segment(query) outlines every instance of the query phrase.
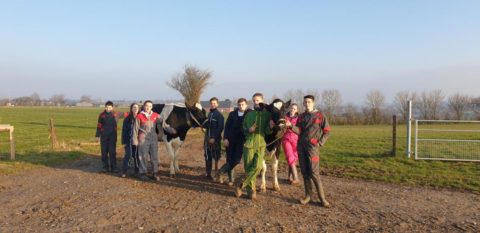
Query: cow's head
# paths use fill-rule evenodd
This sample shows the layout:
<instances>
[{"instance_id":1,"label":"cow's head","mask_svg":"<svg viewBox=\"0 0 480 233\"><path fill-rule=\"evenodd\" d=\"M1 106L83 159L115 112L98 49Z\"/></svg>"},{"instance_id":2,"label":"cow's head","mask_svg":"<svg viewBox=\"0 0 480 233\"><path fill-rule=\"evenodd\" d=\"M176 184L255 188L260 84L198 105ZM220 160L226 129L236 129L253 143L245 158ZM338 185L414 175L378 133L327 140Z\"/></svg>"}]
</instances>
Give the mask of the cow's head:
<instances>
[{"instance_id":1,"label":"cow's head","mask_svg":"<svg viewBox=\"0 0 480 233\"><path fill-rule=\"evenodd\" d=\"M278 127L283 128L285 125L285 117L288 112L290 104L291 104L291 100L284 102L283 100L279 99L275 99L269 104L265 104L264 106L266 110L270 112L272 119Z\"/></svg>"},{"instance_id":2,"label":"cow's head","mask_svg":"<svg viewBox=\"0 0 480 233\"><path fill-rule=\"evenodd\" d=\"M186 104L187 109L191 118L192 118L192 127L201 127L206 121L207 120L205 108L204 110L200 103L196 103L195 105L191 106L189 106Z\"/></svg>"}]
</instances>

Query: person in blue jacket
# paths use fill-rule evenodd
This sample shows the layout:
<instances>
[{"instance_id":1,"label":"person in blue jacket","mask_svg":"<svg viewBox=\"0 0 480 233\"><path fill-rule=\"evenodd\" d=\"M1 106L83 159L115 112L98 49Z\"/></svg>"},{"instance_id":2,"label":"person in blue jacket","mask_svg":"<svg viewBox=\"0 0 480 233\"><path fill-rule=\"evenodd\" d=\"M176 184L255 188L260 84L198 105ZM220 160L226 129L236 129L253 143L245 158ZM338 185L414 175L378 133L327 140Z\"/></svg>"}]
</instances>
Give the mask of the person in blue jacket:
<instances>
[{"instance_id":1,"label":"person in blue jacket","mask_svg":"<svg viewBox=\"0 0 480 233\"><path fill-rule=\"evenodd\" d=\"M215 172L219 171L218 170L218 162L221 156L221 149L220 145L221 141L221 136L224 126L224 118L222 114L217 109L218 105L218 100L215 96L210 99L210 112L209 112L206 124L204 126L206 129L204 141L204 153L206 168L206 172L205 176L209 179L213 179L211 172L212 172L212 161L215 160Z\"/></svg>"},{"instance_id":2,"label":"person in blue jacket","mask_svg":"<svg viewBox=\"0 0 480 233\"><path fill-rule=\"evenodd\" d=\"M221 183L223 183L223 174L227 173L229 181L229 186L233 186L234 180L234 168L241 162L243 153L243 146L245 142L245 136L243 132L242 127L243 121L245 114L249 112L247 100L244 98L240 98L237 102L237 108L233 111L229 113L224 130L223 143L225 147L226 151L226 163L222 166L217 174L217 180Z\"/></svg>"}]
</instances>

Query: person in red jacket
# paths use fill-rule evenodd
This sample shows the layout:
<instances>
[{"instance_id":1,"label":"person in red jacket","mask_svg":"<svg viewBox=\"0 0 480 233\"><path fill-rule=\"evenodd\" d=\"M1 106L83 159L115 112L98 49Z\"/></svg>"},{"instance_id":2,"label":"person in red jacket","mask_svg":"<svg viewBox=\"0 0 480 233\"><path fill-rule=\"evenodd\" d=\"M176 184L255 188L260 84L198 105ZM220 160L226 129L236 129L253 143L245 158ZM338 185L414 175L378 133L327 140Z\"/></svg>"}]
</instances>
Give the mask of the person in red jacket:
<instances>
[{"instance_id":1,"label":"person in red jacket","mask_svg":"<svg viewBox=\"0 0 480 233\"><path fill-rule=\"evenodd\" d=\"M322 183L320 179L319 168L319 147L324 146L329 136L331 129L324 115L315 108L315 98L311 95L304 96L304 102L305 112L300 115L296 124L294 125L287 121L285 126L291 127L292 131L299 135L297 147L301 172L304 179L305 193L305 198L300 200L301 204L306 204L310 202L313 194L312 189L312 180L314 184L319 196L322 206L329 207L330 205L326 199L324 193Z\"/></svg>"},{"instance_id":2,"label":"person in red jacket","mask_svg":"<svg viewBox=\"0 0 480 233\"><path fill-rule=\"evenodd\" d=\"M163 130L162 125L162 120L160 117L160 115L152 111L153 105L152 101L148 100L144 102L143 109L137 116L134 124L132 142L133 140L133 145L137 146L139 163L139 179L146 180L150 179L146 176L147 170L147 157L148 155L152 164L153 170L152 178L157 181L161 180L160 179L158 172L159 159L158 154L158 136L157 132L160 130Z\"/></svg>"},{"instance_id":3,"label":"person in red jacket","mask_svg":"<svg viewBox=\"0 0 480 233\"><path fill-rule=\"evenodd\" d=\"M117 167L116 154L117 132L117 123L120 118L124 118L124 113L118 113L114 111L113 102L108 100L105 104L105 110L99 115L98 120L96 132L96 138L97 142L100 141L101 151L102 168L102 172L118 172Z\"/></svg>"}]
</instances>

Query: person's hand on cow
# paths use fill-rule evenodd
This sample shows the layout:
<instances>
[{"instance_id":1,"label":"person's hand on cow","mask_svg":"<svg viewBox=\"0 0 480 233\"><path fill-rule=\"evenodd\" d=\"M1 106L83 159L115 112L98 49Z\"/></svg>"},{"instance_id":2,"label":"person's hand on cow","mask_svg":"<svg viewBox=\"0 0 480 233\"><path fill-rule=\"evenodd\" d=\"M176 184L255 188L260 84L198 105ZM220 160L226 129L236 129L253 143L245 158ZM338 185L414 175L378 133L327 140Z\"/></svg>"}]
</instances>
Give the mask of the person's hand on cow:
<instances>
[{"instance_id":1,"label":"person's hand on cow","mask_svg":"<svg viewBox=\"0 0 480 233\"><path fill-rule=\"evenodd\" d=\"M229 140L228 139L224 139L223 143L225 147L228 147L229 145Z\"/></svg>"},{"instance_id":2,"label":"person's hand on cow","mask_svg":"<svg viewBox=\"0 0 480 233\"><path fill-rule=\"evenodd\" d=\"M288 120L287 119L285 125L287 128L291 128L292 127L292 123Z\"/></svg>"},{"instance_id":3,"label":"person's hand on cow","mask_svg":"<svg viewBox=\"0 0 480 233\"><path fill-rule=\"evenodd\" d=\"M96 139L96 143L99 143L100 139L100 137L96 137L95 141Z\"/></svg>"},{"instance_id":4,"label":"person's hand on cow","mask_svg":"<svg viewBox=\"0 0 480 233\"><path fill-rule=\"evenodd\" d=\"M210 143L208 144L214 144L215 143L215 139L214 138L210 138L208 142Z\"/></svg>"},{"instance_id":5,"label":"person's hand on cow","mask_svg":"<svg viewBox=\"0 0 480 233\"><path fill-rule=\"evenodd\" d=\"M256 129L257 126L255 121L251 127L250 127L248 131L251 133L253 133L257 130Z\"/></svg>"},{"instance_id":6,"label":"person's hand on cow","mask_svg":"<svg viewBox=\"0 0 480 233\"><path fill-rule=\"evenodd\" d=\"M271 129L275 127L275 122L272 120L270 120L269 125Z\"/></svg>"}]
</instances>

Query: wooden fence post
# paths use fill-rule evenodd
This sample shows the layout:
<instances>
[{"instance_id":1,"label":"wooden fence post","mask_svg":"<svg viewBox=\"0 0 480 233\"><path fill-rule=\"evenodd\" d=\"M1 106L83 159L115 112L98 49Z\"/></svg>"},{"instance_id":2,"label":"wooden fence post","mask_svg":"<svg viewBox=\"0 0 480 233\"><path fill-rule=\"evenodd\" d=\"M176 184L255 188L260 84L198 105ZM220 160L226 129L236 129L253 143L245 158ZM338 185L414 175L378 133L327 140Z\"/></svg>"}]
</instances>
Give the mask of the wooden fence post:
<instances>
[{"instance_id":1,"label":"wooden fence post","mask_svg":"<svg viewBox=\"0 0 480 233\"><path fill-rule=\"evenodd\" d=\"M392 149L391 154L392 156L396 156L396 140L397 134L396 130L397 126L397 122L396 115L393 115L392 120Z\"/></svg>"},{"instance_id":2,"label":"wooden fence post","mask_svg":"<svg viewBox=\"0 0 480 233\"><path fill-rule=\"evenodd\" d=\"M56 150L54 149L58 148L58 144L57 137L55 129L54 122L53 118L50 118L49 125L49 136L51 140L51 146L52 150Z\"/></svg>"},{"instance_id":3,"label":"wooden fence post","mask_svg":"<svg viewBox=\"0 0 480 233\"><path fill-rule=\"evenodd\" d=\"M13 127L12 125L12 130L10 132L10 160L15 160L15 139L13 133Z\"/></svg>"},{"instance_id":4,"label":"wooden fence post","mask_svg":"<svg viewBox=\"0 0 480 233\"><path fill-rule=\"evenodd\" d=\"M7 131L9 132L10 151L10 158L11 160L15 160L15 143L13 134L14 132L14 126L8 125L0 125L0 132Z\"/></svg>"}]
</instances>

